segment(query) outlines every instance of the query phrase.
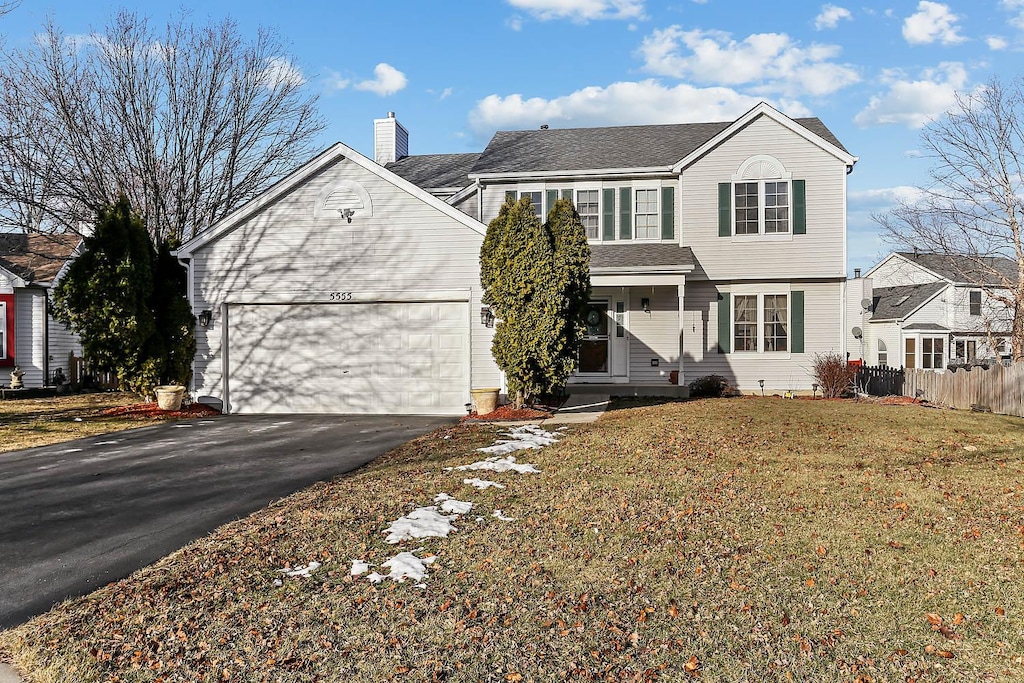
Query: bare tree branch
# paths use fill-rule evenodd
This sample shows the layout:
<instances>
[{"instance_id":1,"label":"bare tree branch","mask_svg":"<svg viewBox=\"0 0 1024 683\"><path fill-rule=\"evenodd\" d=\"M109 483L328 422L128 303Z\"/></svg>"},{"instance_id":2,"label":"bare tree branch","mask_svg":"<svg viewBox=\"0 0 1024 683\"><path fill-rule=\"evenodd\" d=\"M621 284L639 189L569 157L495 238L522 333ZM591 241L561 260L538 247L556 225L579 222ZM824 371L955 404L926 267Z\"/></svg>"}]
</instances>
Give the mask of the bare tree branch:
<instances>
[{"instance_id":1,"label":"bare tree branch","mask_svg":"<svg viewBox=\"0 0 1024 683\"><path fill-rule=\"evenodd\" d=\"M0 220L27 230L75 230L124 192L139 211L156 240L177 243L188 239L251 199L310 156L323 123L316 110L316 96L305 93L304 80L274 33L261 29L253 40L245 40L231 20L197 27L178 17L158 32L144 16L122 10L105 28L84 38L69 36L50 22L31 47L4 54L0 74Z\"/></svg>"},{"instance_id":2,"label":"bare tree branch","mask_svg":"<svg viewBox=\"0 0 1024 683\"><path fill-rule=\"evenodd\" d=\"M926 156L934 161L930 171L931 181L914 200L900 200L892 210L872 217L882 226L885 237L896 246L959 257L948 262L959 272L961 281L985 290L991 299L1005 305L1007 320L986 319L985 326L991 338L993 329L1010 327L1013 360L1024 361L1024 246L1021 223L1024 218L1024 80L1019 79L1008 86L995 79L973 93L958 95L956 109L924 129L921 140ZM1008 259L1017 266L1008 273L994 257Z\"/></svg>"}]
</instances>

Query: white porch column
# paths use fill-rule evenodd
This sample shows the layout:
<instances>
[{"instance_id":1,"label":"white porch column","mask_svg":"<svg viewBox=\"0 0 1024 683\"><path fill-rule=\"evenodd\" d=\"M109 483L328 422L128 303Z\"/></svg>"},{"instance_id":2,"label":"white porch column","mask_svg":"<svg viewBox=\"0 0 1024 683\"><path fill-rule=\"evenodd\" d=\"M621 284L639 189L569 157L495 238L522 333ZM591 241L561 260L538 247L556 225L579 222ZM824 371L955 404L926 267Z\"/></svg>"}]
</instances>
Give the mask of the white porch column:
<instances>
[{"instance_id":1,"label":"white porch column","mask_svg":"<svg viewBox=\"0 0 1024 683\"><path fill-rule=\"evenodd\" d=\"M677 340L679 352L678 361L678 385L682 386L686 384L685 377L684 348L683 338L684 330L684 322L686 318L684 309L685 277L677 286L678 308L678 329Z\"/></svg>"}]
</instances>

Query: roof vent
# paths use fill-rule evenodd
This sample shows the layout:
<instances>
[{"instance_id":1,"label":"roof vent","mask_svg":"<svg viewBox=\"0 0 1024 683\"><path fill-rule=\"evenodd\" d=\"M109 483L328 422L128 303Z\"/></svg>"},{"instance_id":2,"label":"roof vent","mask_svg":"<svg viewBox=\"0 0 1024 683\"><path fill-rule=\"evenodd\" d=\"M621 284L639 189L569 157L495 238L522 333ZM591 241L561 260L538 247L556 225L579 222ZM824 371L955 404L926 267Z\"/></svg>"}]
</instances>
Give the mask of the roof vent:
<instances>
[{"instance_id":1,"label":"roof vent","mask_svg":"<svg viewBox=\"0 0 1024 683\"><path fill-rule=\"evenodd\" d=\"M540 126L540 130L548 130L549 128L548 124L543 124Z\"/></svg>"}]
</instances>

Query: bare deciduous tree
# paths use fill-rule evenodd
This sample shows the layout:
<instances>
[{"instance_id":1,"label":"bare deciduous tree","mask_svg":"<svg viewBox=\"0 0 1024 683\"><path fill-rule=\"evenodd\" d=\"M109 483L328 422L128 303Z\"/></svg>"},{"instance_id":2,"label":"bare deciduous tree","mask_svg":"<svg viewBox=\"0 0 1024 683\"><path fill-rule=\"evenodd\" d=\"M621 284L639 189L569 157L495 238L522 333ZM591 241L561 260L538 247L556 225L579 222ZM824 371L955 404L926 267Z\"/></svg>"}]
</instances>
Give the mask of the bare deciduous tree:
<instances>
[{"instance_id":1,"label":"bare deciduous tree","mask_svg":"<svg viewBox=\"0 0 1024 683\"><path fill-rule=\"evenodd\" d=\"M261 29L253 40L245 40L231 20L197 27L178 17L157 32L146 17L122 10L103 30L83 36L66 35L51 21L31 47L6 53L0 71L0 220L27 230L76 230L124 193L141 215L156 241L174 244L189 238L248 201L309 157L323 124L316 110L316 96L305 93L304 80L273 33Z\"/></svg>"},{"instance_id":2,"label":"bare deciduous tree","mask_svg":"<svg viewBox=\"0 0 1024 683\"><path fill-rule=\"evenodd\" d=\"M874 216L889 240L898 246L951 256L949 264L959 271L962 281L985 290L991 299L1005 307L1005 320L986 320L989 330L1000 327L1010 332L1013 360L1024 361L1024 236L1021 231L1024 218L1024 80L1019 79L1007 86L994 79L972 93L958 95L956 108L924 128L921 138L925 156L933 160L930 170L931 184L920 188L917 198L901 201L885 214ZM1005 268L1007 258L1012 266Z\"/></svg>"}]
</instances>

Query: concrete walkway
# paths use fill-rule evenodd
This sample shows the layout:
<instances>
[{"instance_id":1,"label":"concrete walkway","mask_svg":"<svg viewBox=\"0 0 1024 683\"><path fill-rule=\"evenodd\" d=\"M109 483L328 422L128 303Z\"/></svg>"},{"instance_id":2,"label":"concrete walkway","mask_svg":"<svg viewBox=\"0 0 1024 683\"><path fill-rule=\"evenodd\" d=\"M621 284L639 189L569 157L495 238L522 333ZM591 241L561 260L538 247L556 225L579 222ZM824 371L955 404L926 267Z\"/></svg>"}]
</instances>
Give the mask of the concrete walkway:
<instances>
[{"instance_id":1,"label":"concrete walkway","mask_svg":"<svg viewBox=\"0 0 1024 683\"><path fill-rule=\"evenodd\" d=\"M547 426L569 424L582 424L594 422L605 412L610 402L610 396L601 394L571 394L564 405L560 407L554 416L544 421L542 425Z\"/></svg>"},{"instance_id":2,"label":"concrete walkway","mask_svg":"<svg viewBox=\"0 0 1024 683\"><path fill-rule=\"evenodd\" d=\"M8 665L0 662L0 683L23 683L23 679Z\"/></svg>"}]
</instances>

